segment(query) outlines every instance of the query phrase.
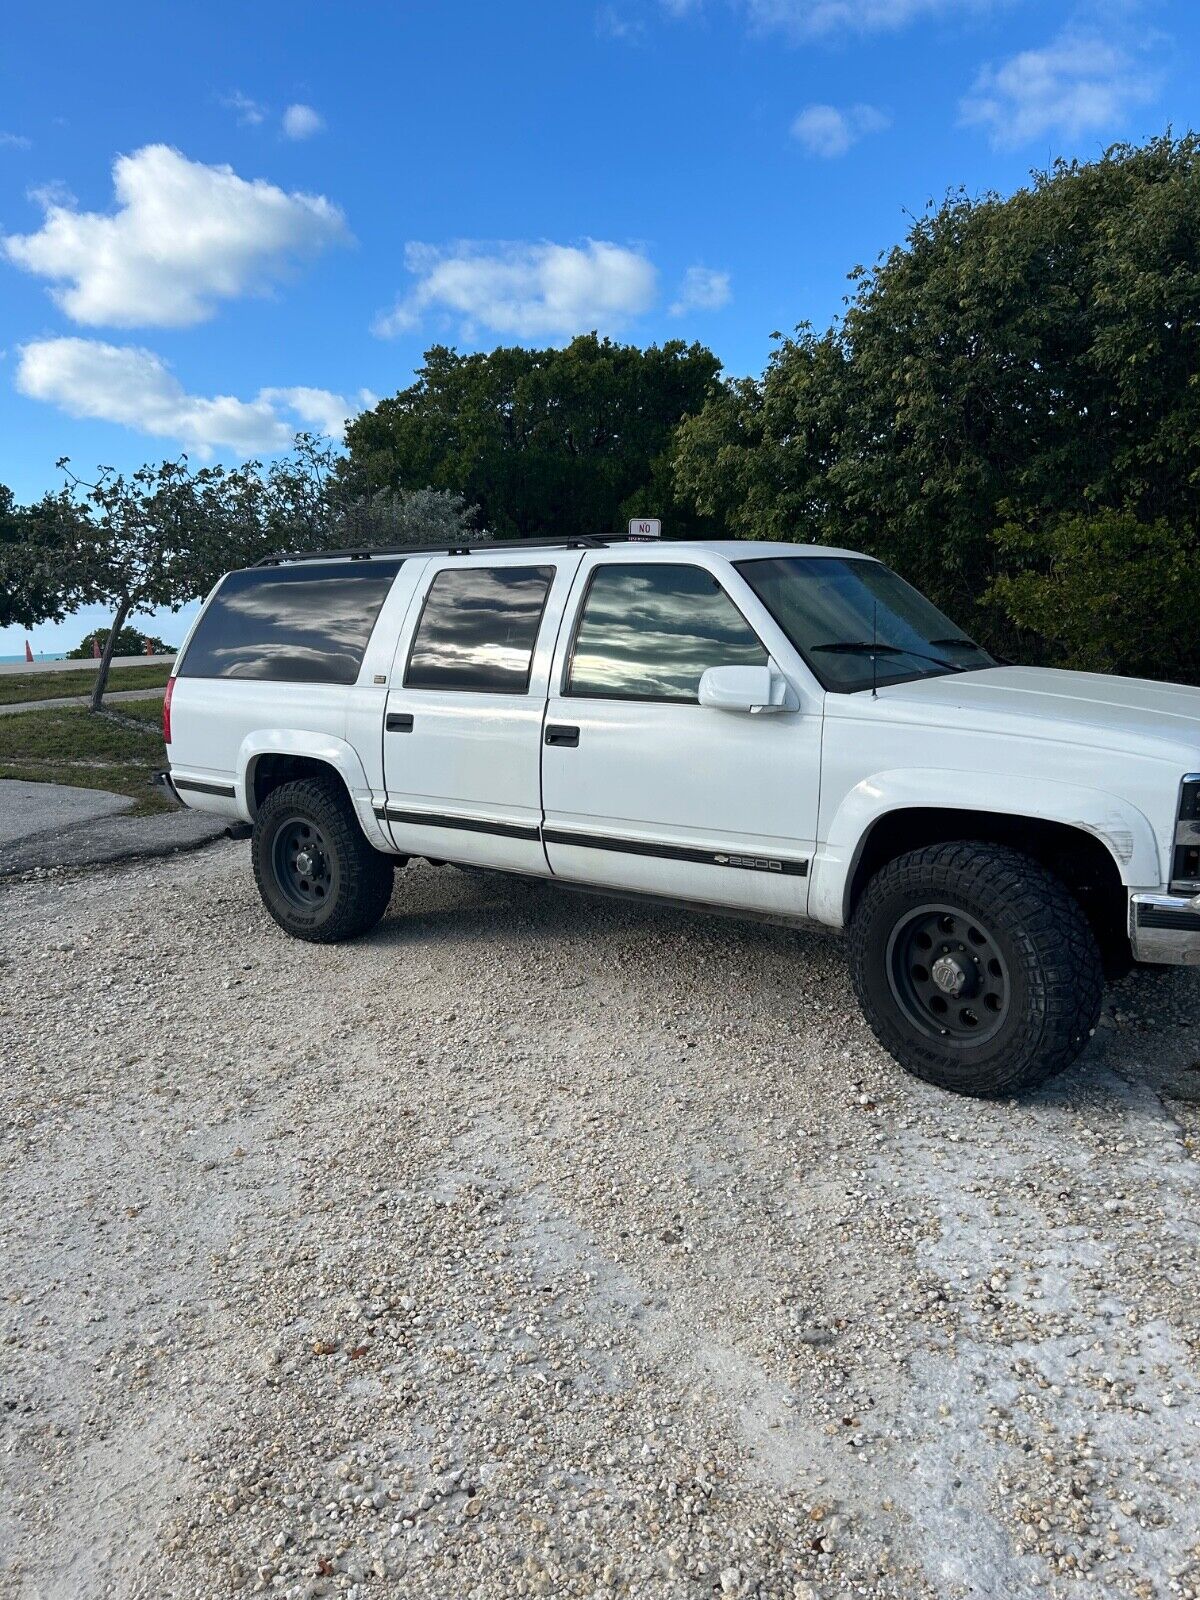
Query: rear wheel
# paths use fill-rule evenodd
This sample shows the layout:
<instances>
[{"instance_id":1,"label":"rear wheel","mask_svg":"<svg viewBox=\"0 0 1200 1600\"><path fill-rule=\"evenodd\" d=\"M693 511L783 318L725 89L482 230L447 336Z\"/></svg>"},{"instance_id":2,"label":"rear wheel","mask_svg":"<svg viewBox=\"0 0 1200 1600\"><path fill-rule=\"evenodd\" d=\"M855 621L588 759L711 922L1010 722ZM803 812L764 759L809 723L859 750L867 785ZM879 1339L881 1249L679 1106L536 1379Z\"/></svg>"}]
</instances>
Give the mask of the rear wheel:
<instances>
[{"instance_id":1,"label":"rear wheel","mask_svg":"<svg viewBox=\"0 0 1200 1600\"><path fill-rule=\"evenodd\" d=\"M1008 1094L1031 1088L1068 1066L1085 1046L1098 1021L1104 984L1100 951L1085 913L1063 884L1035 861L1008 847L962 841L934 846L901 857L885 865L869 883L855 911L850 929L852 975L863 1012L882 1045L910 1072L947 1090L981 1096Z\"/></svg>"},{"instance_id":2,"label":"rear wheel","mask_svg":"<svg viewBox=\"0 0 1200 1600\"><path fill-rule=\"evenodd\" d=\"M393 885L393 859L375 850L363 834L344 790L336 780L305 779L280 785L260 806L254 825L252 855L256 881L264 904L274 920L292 936L316 942L337 942L365 932L377 924L387 908Z\"/></svg>"}]
</instances>

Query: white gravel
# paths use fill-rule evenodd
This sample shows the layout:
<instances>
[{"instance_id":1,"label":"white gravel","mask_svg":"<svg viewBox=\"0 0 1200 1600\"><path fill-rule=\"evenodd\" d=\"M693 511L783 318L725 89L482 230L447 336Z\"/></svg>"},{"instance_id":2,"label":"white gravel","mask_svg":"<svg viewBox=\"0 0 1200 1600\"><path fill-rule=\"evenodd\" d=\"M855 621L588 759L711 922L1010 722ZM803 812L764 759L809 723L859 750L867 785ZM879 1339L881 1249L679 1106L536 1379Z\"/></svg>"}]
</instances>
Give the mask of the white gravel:
<instances>
[{"instance_id":1,"label":"white gravel","mask_svg":"<svg viewBox=\"0 0 1200 1600\"><path fill-rule=\"evenodd\" d=\"M244 845L222 844L203 854L0 888L0 1291L0 1593L28 1600L268 1596L458 1597L559 1596L1200 1596L1200 1177L1200 976L1176 972L1135 976L1118 990L1099 1039L1072 1074L1027 1103L957 1101L905 1078L876 1047L856 1013L836 939L575 897L535 883L415 866L399 876L389 919L361 943L327 950L286 941L257 904Z\"/></svg>"}]
</instances>

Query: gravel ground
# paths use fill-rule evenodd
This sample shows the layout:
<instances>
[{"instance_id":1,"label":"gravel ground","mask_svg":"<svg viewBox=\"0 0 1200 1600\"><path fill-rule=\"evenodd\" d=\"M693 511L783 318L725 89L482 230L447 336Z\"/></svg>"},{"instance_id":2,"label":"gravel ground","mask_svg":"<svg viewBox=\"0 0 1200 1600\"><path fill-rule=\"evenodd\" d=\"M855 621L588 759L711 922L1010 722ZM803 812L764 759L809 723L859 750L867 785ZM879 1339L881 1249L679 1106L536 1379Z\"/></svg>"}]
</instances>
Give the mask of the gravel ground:
<instances>
[{"instance_id":1,"label":"gravel ground","mask_svg":"<svg viewBox=\"0 0 1200 1600\"><path fill-rule=\"evenodd\" d=\"M611 1596L1200 1596L1200 1309L1196 1290L1200 1211L1200 975L1137 975L1115 992L1099 1039L1072 1074L1023 1104L962 1102L905 1078L876 1047L854 1009L838 940L567 895L539 884L419 866L399 875L389 920L360 944L325 950L284 940L256 902L244 844L221 843L205 853L0 888L0 1080L4 1125L0 1198L0 1591L30 1600L243 1595L401 1597Z\"/></svg>"}]
</instances>

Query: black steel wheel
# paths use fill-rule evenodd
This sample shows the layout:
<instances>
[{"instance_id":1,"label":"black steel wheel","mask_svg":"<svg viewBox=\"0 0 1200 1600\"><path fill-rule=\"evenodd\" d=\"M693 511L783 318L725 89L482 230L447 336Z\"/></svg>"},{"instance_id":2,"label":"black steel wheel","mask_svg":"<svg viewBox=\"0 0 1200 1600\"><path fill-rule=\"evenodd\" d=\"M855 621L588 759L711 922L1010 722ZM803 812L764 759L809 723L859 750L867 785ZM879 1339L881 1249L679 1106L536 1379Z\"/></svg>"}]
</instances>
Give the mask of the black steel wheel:
<instances>
[{"instance_id":1,"label":"black steel wheel","mask_svg":"<svg viewBox=\"0 0 1200 1600\"><path fill-rule=\"evenodd\" d=\"M1063 883L1037 862L1015 850L983 842L961 841L927 847L890 861L869 881L854 910L849 929L852 977L865 1016L882 1045L911 1073L943 1088L977 1097L1028 1090L1069 1065L1083 1049L1098 1023L1104 981L1100 952L1087 916Z\"/></svg>"},{"instance_id":2,"label":"black steel wheel","mask_svg":"<svg viewBox=\"0 0 1200 1600\"><path fill-rule=\"evenodd\" d=\"M919 906L898 919L887 942L887 974L895 1000L914 1027L934 1039L960 1039L982 1044L1002 1028L1010 1010L1011 988L1003 951L981 919L947 903Z\"/></svg>"},{"instance_id":3,"label":"black steel wheel","mask_svg":"<svg viewBox=\"0 0 1200 1600\"><path fill-rule=\"evenodd\" d=\"M387 908L394 881L394 858L377 851L365 837L341 781L331 776L328 780L313 778L287 783L274 790L260 806L255 821L251 847L256 881L265 906L276 922L292 936L316 942L335 942L359 935L377 924Z\"/></svg>"},{"instance_id":4,"label":"black steel wheel","mask_svg":"<svg viewBox=\"0 0 1200 1600\"><path fill-rule=\"evenodd\" d=\"M336 855L329 847L320 829L314 821L303 816L291 816L280 824L272 840L271 866L276 886L291 903L306 910L318 909L331 895L336 894L338 877Z\"/></svg>"}]
</instances>

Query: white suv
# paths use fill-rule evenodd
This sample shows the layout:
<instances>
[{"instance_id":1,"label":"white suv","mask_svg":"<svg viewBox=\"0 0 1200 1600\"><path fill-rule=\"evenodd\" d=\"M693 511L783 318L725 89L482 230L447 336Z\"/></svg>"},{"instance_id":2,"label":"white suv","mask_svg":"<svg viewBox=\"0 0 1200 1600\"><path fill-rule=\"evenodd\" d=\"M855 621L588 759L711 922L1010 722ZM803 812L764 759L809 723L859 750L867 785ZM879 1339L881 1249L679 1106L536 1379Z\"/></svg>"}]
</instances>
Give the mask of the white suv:
<instances>
[{"instance_id":1,"label":"white suv","mask_svg":"<svg viewBox=\"0 0 1200 1600\"><path fill-rule=\"evenodd\" d=\"M1005 1094L1038 1082L1076 1057L1097 1023L1105 975L1135 960L1200 964L1200 689L1000 664L879 562L847 551L779 543L579 540L286 556L228 575L211 594L180 655L164 713L173 787L185 803L252 825L254 870L267 911L293 936L330 942L366 932L385 914L397 865L414 856L774 919L848 929L854 986L875 1034L906 1069L949 1090Z\"/></svg>"}]
</instances>

